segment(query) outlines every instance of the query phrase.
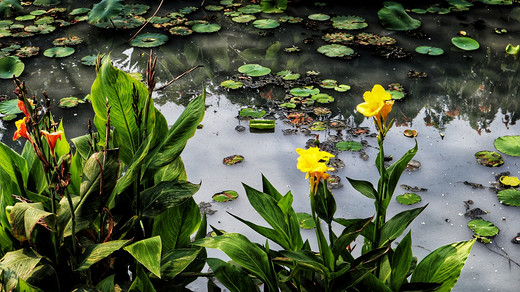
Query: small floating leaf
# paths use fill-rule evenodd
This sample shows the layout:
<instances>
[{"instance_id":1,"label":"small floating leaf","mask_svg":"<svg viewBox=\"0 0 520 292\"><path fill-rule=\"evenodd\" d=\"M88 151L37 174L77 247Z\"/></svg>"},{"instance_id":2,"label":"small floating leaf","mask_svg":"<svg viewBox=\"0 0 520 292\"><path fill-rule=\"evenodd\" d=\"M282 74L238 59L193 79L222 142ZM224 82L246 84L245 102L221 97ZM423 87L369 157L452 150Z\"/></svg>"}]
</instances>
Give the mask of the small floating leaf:
<instances>
[{"instance_id":1,"label":"small floating leaf","mask_svg":"<svg viewBox=\"0 0 520 292\"><path fill-rule=\"evenodd\" d=\"M259 119L253 119L249 121L249 127L254 129L269 130L274 129L275 127L275 120Z\"/></svg>"},{"instance_id":2,"label":"small floating leaf","mask_svg":"<svg viewBox=\"0 0 520 292\"><path fill-rule=\"evenodd\" d=\"M231 190L227 190L222 192L214 194L212 197L216 202L226 202L235 200L238 196L238 193L235 191Z\"/></svg>"},{"instance_id":3,"label":"small floating leaf","mask_svg":"<svg viewBox=\"0 0 520 292\"><path fill-rule=\"evenodd\" d=\"M310 130L317 131L322 131L326 130L327 127L326 126L324 122L318 121L316 122L315 122L310 126Z\"/></svg>"},{"instance_id":4,"label":"small floating leaf","mask_svg":"<svg viewBox=\"0 0 520 292\"><path fill-rule=\"evenodd\" d=\"M520 191L513 189L506 189L498 192L497 195L498 198L501 203L507 205L520 207Z\"/></svg>"},{"instance_id":5,"label":"small floating leaf","mask_svg":"<svg viewBox=\"0 0 520 292\"><path fill-rule=\"evenodd\" d=\"M233 155L231 156L226 157L223 159L223 163L226 165L233 165L239 163L240 163L244 160L244 156L240 155Z\"/></svg>"},{"instance_id":6,"label":"small floating leaf","mask_svg":"<svg viewBox=\"0 0 520 292\"><path fill-rule=\"evenodd\" d=\"M520 49L520 45L514 46L513 46L510 44L507 45L505 50L507 54L513 55L517 55L519 53Z\"/></svg>"},{"instance_id":7,"label":"small floating leaf","mask_svg":"<svg viewBox=\"0 0 520 292\"><path fill-rule=\"evenodd\" d=\"M459 48L463 50L469 51L472 50L477 50L479 47L479 43L475 40L471 38L467 37L453 37L451 40L454 45Z\"/></svg>"},{"instance_id":8,"label":"small floating leaf","mask_svg":"<svg viewBox=\"0 0 520 292\"><path fill-rule=\"evenodd\" d=\"M494 144L495 148L499 151L505 154L512 156L520 156L520 136L504 136L496 139L495 138Z\"/></svg>"},{"instance_id":9,"label":"small floating leaf","mask_svg":"<svg viewBox=\"0 0 520 292\"><path fill-rule=\"evenodd\" d=\"M271 71L271 69L262 66L258 64L247 64L239 67L238 70L240 73L247 74L247 75L255 77L262 76L269 74Z\"/></svg>"},{"instance_id":10,"label":"small floating leaf","mask_svg":"<svg viewBox=\"0 0 520 292\"><path fill-rule=\"evenodd\" d=\"M226 81L221 82L220 86L231 89L237 89L243 86L243 83L239 81L230 80L226 80Z\"/></svg>"},{"instance_id":11,"label":"small floating leaf","mask_svg":"<svg viewBox=\"0 0 520 292\"><path fill-rule=\"evenodd\" d=\"M502 157L499 153L490 151L480 151L475 154L478 163L485 166L494 167L501 166L504 162L503 158Z\"/></svg>"},{"instance_id":12,"label":"small floating leaf","mask_svg":"<svg viewBox=\"0 0 520 292\"><path fill-rule=\"evenodd\" d=\"M353 141L343 141L336 143L336 148L337 148L342 151L359 151L363 149L363 145L359 142Z\"/></svg>"},{"instance_id":13,"label":"small floating leaf","mask_svg":"<svg viewBox=\"0 0 520 292\"><path fill-rule=\"evenodd\" d=\"M75 51L75 49L70 47L54 47L49 49L48 49L43 52L43 55L50 58L61 58L66 57L72 55Z\"/></svg>"},{"instance_id":14,"label":"small floating leaf","mask_svg":"<svg viewBox=\"0 0 520 292\"><path fill-rule=\"evenodd\" d=\"M297 219L299 223L301 229L311 229L315 228L315 222L311 215L307 213L296 213Z\"/></svg>"},{"instance_id":15,"label":"small floating leaf","mask_svg":"<svg viewBox=\"0 0 520 292\"><path fill-rule=\"evenodd\" d=\"M351 86L349 85L341 84L335 87L334 88L335 91L340 92L345 92L351 89Z\"/></svg>"},{"instance_id":16,"label":"small floating leaf","mask_svg":"<svg viewBox=\"0 0 520 292\"><path fill-rule=\"evenodd\" d=\"M260 5L248 5L243 7L242 7L238 9L238 11L247 14L253 14L261 12L262 10Z\"/></svg>"},{"instance_id":17,"label":"small floating leaf","mask_svg":"<svg viewBox=\"0 0 520 292\"><path fill-rule=\"evenodd\" d=\"M220 11L224 9L224 7L219 5L208 5L204 7L205 10L210 11Z\"/></svg>"},{"instance_id":18,"label":"small floating leaf","mask_svg":"<svg viewBox=\"0 0 520 292\"><path fill-rule=\"evenodd\" d=\"M166 35L158 33L143 33L145 34L140 34L130 41L130 45L136 47L150 48L159 46L164 44L169 39Z\"/></svg>"},{"instance_id":19,"label":"small floating leaf","mask_svg":"<svg viewBox=\"0 0 520 292\"><path fill-rule=\"evenodd\" d=\"M17 77L21 75L24 70L25 64L16 57L12 56L8 56L0 59L0 78L3 79L12 79L13 75Z\"/></svg>"},{"instance_id":20,"label":"small floating leaf","mask_svg":"<svg viewBox=\"0 0 520 292\"><path fill-rule=\"evenodd\" d=\"M518 177L506 176L501 176L499 180L504 186L512 187L516 187L520 185L520 179L519 181Z\"/></svg>"},{"instance_id":21,"label":"small floating leaf","mask_svg":"<svg viewBox=\"0 0 520 292\"><path fill-rule=\"evenodd\" d=\"M322 80L320 84L320 87L324 88L331 89L335 88L337 85L337 81L332 79L324 79L326 80Z\"/></svg>"},{"instance_id":22,"label":"small floating leaf","mask_svg":"<svg viewBox=\"0 0 520 292\"><path fill-rule=\"evenodd\" d=\"M64 46L75 45L79 44L83 42L83 39L79 37L75 36L70 36L72 37L63 37L54 39L52 43L55 46Z\"/></svg>"},{"instance_id":23,"label":"small floating leaf","mask_svg":"<svg viewBox=\"0 0 520 292\"><path fill-rule=\"evenodd\" d=\"M243 117L259 118L263 117L266 113L265 109L260 111L252 108L244 108L240 110L239 115Z\"/></svg>"},{"instance_id":24,"label":"small floating leaf","mask_svg":"<svg viewBox=\"0 0 520 292\"><path fill-rule=\"evenodd\" d=\"M476 235L491 237L496 235L499 233L499 229L492 222L482 219L476 219L469 222L468 223L468 227L475 232Z\"/></svg>"},{"instance_id":25,"label":"small floating leaf","mask_svg":"<svg viewBox=\"0 0 520 292\"><path fill-rule=\"evenodd\" d=\"M174 26L169 29L170 34L180 36L184 36L191 35L193 32L193 30L192 30L187 27L183 26Z\"/></svg>"},{"instance_id":26,"label":"small floating leaf","mask_svg":"<svg viewBox=\"0 0 520 292\"><path fill-rule=\"evenodd\" d=\"M221 28L222 27L218 24L195 24L197 25L192 26L192 30L199 33L213 33L219 31Z\"/></svg>"},{"instance_id":27,"label":"small floating leaf","mask_svg":"<svg viewBox=\"0 0 520 292\"><path fill-rule=\"evenodd\" d=\"M434 56L438 56L444 54L444 50L440 48L428 46L420 46L415 49L415 50L417 53L429 55Z\"/></svg>"},{"instance_id":28,"label":"small floating leaf","mask_svg":"<svg viewBox=\"0 0 520 292\"><path fill-rule=\"evenodd\" d=\"M322 104L326 103L330 103L334 101L334 98L331 96L327 94L323 93L319 93L311 96L312 99L319 103L323 103Z\"/></svg>"},{"instance_id":29,"label":"small floating leaf","mask_svg":"<svg viewBox=\"0 0 520 292\"><path fill-rule=\"evenodd\" d=\"M415 130L410 129L406 129L406 131L405 129L403 133L405 137L413 138L417 136L417 131Z\"/></svg>"},{"instance_id":30,"label":"small floating leaf","mask_svg":"<svg viewBox=\"0 0 520 292\"><path fill-rule=\"evenodd\" d=\"M20 113L21 113L21 111L18 107L18 99L9 99L2 102L0 102L0 113L4 114L5 115L16 115Z\"/></svg>"},{"instance_id":31,"label":"small floating leaf","mask_svg":"<svg viewBox=\"0 0 520 292\"><path fill-rule=\"evenodd\" d=\"M309 19L317 21L326 21L330 19L332 17L328 16L330 15L319 13L316 14L312 14L308 16Z\"/></svg>"},{"instance_id":32,"label":"small floating leaf","mask_svg":"<svg viewBox=\"0 0 520 292\"><path fill-rule=\"evenodd\" d=\"M378 16L381 22L386 29L393 30L401 31L406 30L413 30L419 28L421 25L421 21L414 19L407 14L403 7L400 3L390 2L384 2L384 7L378 11Z\"/></svg>"},{"instance_id":33,"label":"small floating leaf","mask_svg":"<svg viewBox=\"0 0 520 292\"><path fill-rule=\"evenodd\" d=\"M249 14L246 14L242 15L236 16L232 18L233 21L239 23L246 23L254 20L257 18L253 15Z\"/></svg>"},{"instance_id":34,"label":"small floating leaf","mask_svg":"<svg viewBox=\"0 0 520 292\"><path fill-rule=\"evenodd\" d=\"M348 56L354 54L354 50L349 47L342 45L336 44L332 44L330 45L326 45L320 46L317 50L318 52L323 54L327 56L328 57L341 57Z\"/></svg>"},{"instance_id":35,"label":"small floating leaf","mask_svg":"<svg viewBox=\"0 0 520 292\"><path fill-rule=\"evenodd\" d=\"M405 194L397 196L396 199L396 201L402 204L407 205L411 205L417 203L421 201L421 197L418 195L414 193L405 193Z\"/></svg>"},{"instance_id":36,"label":"small floating leaf","mask_svg":"<svg viewBox=\"0 0 520 292\"><path fill-rule=\"evenodd\" d=\"M310 87L296 88L291 89L290 92L293 95L301 97L306 97L312 95L317 94L321 91L317 88L313 88L311 85Z\"/></svg>"},{"instance_id":37,"label":"small floating leaf","mask_svg":"<svg viewBox=\"0 0 520 292\"><path fill-rule=\"evenodd\" d=\"M60 100L58 104L59 107L64 108L72 108L77 106L81 101L76 97L67 97L60 99Z\"/></svg>"},{"instance_id":38,"label":"small floating leaf","mask_svg":"<svg viewBox=\"0 0 520 292\"><path fill-rule=\"evenodd\" d=\"M277 27L281 25L280 24L278 21L271 19L258 19L253 22L253 26L256 28L263 29L272 29Z\"/></svg>"}]
</instances>

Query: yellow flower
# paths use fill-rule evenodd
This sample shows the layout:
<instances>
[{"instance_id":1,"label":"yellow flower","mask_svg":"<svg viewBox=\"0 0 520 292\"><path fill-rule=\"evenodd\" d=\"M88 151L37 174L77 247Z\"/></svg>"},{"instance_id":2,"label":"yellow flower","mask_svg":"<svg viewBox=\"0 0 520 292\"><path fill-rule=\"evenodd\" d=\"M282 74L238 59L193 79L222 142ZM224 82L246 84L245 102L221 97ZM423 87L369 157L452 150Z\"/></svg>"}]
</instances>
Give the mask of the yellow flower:
<instances>
[{"instance_id":1,"label":"yellow flower","mask_svg":"<svg viewBox=\"0 0 520 292\"><path fill-rule=\"evenodd\" d=\"M306 173L306 179L310 177L311 190L315 193L316 188L321 179L326 179L330 176L325 172L333 170L335 169L330 167L326 165L331 157L334 157L334 155L324 151L320 151L318 147L312 147L306 150L299 148L295 150L300 156L298 159L297 168L302 172Z\"/></svg>"},{"instance_id":2,"label":"yellow flower","mask_svg":"<svg viewBox=\"0 0 520 292\"><path fill-rule=\"evenodd\" d=\"M13 138L13 142L14 141L21 137L25 137L24 138L29 140L30 138L30 137L27 131L26 123L28 119L29 118L25 117L24 118L15 122L16 127L17 129L14 134Z\"/></svg>"},{"instance_id":3,"label":"yellow flower","mask_svg":"<svg viewBox=\"0 0 520 292\"><path fill-rule=\"evenodd\" d=\"M393 104L390 93L386 92L384 88L381 85L377 84L373 86L372 91L366 91L363 96L365 102L358 105L356 109L361 113L367 117L376 116L382 111L386 104L389 104L386 108L386 117L391 110Z\"/></svg>"}]
</instances>

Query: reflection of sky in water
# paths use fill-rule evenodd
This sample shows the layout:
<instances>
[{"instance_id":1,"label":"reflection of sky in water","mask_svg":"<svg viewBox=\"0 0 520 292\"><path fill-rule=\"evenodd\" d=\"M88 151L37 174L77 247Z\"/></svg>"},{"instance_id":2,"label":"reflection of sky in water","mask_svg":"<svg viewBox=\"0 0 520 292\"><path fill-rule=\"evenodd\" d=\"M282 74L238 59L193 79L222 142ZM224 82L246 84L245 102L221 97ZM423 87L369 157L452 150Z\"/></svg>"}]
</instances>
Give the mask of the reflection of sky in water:
<instances>
[{"instance_id":1,"label":"reflection of sky in water","mask_svg":"<svg viewBox=\"0 0 520 292\"><path fill-rule=\"evenodd\" d=\"M240 231L255 239L255 234L230 216L225 211L256 222L259 220L247 202L241 182L261 189L261 172L282 192L292 190L295 197L294 208L300 212L309 211L308 190L303 174L296 169L296 148L303 147L312 136L297 135L285 136L280 131L289 127L278 120L275 134L257 134L235 131L236 125L248 123L236 119L239 109L250 104L265 105L265 100L259 96L265 89L228 92L218 88L218 84L236 73L237 68L246 63L259 63L273 69L273 74L286 68L302 74L309 70L320 71L324 79L331 78L352 86L352 90L345 93L328 92L337 99L332 106L334 115L374 129L371 121L352 111L365 90L369 90L374 83L387 84L400 81L409 93L403 101L396 102L393 113L400 127L392 128L387 140L386 153L396 159L415 144L401 133L405 128L412 128L418 131L419 152L415 158L423 164L418 172L404 174L400 183L427 188L419 205L430 204L412 225L415 254L421 258L430 250L450 242L471 239L472 233L466 225L469 219L460 214L465 213L464 201L474 200L474 206L490 212L482 217L491 221L502 230L489 248L496 251L502 246L516 262L520 261L520 251L510 241L520 230L515 229L520 218L517 209L501 205L494 194L487 190L473 189L462 182L469 181L489 186L496 172L510 171L512 175L519 175L518 158L505 157L505 165L497 169L482 167L475 162L474 153L481 150L494 150L493 139L503 135L519 134L518 125L504 125L505 113L514 122L518 117L518 61L504 54L505 45L518 41L520 32L513 29L518 23L491 16L509 15L510 9L501 7L490 10L482 8L460 15L413 15L423 21L422 30L428 34L427 38L419 39L382 29L372 8L369 13L360 6L355 8L336 7L330 9L339 15L362 15L370 25L365 31L396 37L399 45L412 52L419 45L439 46L445 50L445 56L432 57L415 54L408 60L390 60L373 56L366 49L355 47L358 57L350 61L330 59L315 53L316 48L325 43L319 39L323 32L306 30L300 25L284 24L270 37L260 37L257 30L245 25L234 27L229 18L218 16L215 21L222 23L223 29L218 34L196 35L185 38L171 36L167 45L153 49L159 58L157 65L158 87L194 66L204 65L162 91L154 93L154 99L171 125L192 96L200 92L203 83L208 90L207 110L202 129L189 141L183 156L190 181L203 183L195 197L197 201L211 201L212 194L229 189L237 190L241 196L238 200L224 204L213 203L217 213L208 218L210 224L228 231ZM79 59L88 54L110 52L114 65L124 70L144 74L149 50L130 47L126 42L135 32L92 29L87 24L78 24L33 41L47 49L53 38L78 34L86 39L85 44L78 46L75 54L64 59L33 58L25 61L26 69L22 76L31 91L38 95L44 89L54 100L69 96L83 97L88 93L95 76L94 68L81 65ZM456 291L514 290L520 283L518 266L509 263L481 245L476 244L463 271ZM377 141L367 137L369 161L363 161L356 152L344 152L338 155L347 166L338 172L345 187L334 191L338 206L338 217L368 217L373 215L373 204L349 186L344 176L361 179L378 176L374 165ZM89 104L85 104L73 109L54 109L56 116L63 119L69 138L85 133L88 118L92 118ZM449 39L460 30L466 30L482 44L477 52L463 52L454 48ZM224 166L221 159L232 154L245 155L245 162L233 166ZM12 122L4 123L0 131L2 142L10 143L14 127ZM11 81L0 80L0 94L10 95L13 89ZM429 73L427 79L411 79L406 76L410 69ZM309 15L310 9L291 6L290 15ZM163 9L168 12L191 2L171 1ZM285 54L282 49L294 45L302 48L301 54ZM393 202L389 213L394 214L410 208ZM493 27L507 27L511 33L501 36L492 33ZM484 19L485 29L477 29L474 24L478 18ZM214 14L201 11L191 19ZM302 44L304 38L314 38L314 43ZM328 139L328 133L320 132L320 139ZM403 194L405 190L398 188L395 195Z\"/></svg>"}]
</instances>

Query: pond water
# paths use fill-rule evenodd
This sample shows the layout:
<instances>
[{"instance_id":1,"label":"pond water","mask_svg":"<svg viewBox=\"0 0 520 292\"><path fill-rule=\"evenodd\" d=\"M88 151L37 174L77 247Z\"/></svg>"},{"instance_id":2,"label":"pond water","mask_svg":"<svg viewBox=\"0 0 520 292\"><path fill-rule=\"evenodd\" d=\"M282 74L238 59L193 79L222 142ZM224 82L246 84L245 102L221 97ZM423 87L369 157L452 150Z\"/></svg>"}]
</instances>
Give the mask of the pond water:
<instances>
[{"instance_id":1,"label":"pond water","mask_svg":"<svg viewBox=\"0 0 520 292\"><path fill-rule=\"evenodd\" d=\"M237 24L222 13L201 9L188 16L188 20L205 19L223 26L220 31L210 34L195 34L185 37L171 36L166 44L152 50L158 56L157 77L159 87L194 66L202 66L166 88L154 93L154 101L172 124L191 98L205 87L208 93L206 114L201 128L187 145L182 156L191 182L202 181L202 187L195 197L198 202L211 202L213 194L229 189L239 191L240 197L231 203L211 203L216 213L207 218L211 225L229 232L240 232L255 240L262 242L253 232L225 212L259 223L260 219L247 202L241 183L260 188L262 173L282 192L291 190L295 196L294 208L298 212L309 212L308 185L296 167L296 148L304 148L307 141L318 134L321 141L336 139L366 141L365 157L358 152L343 151L337 155L346 165L336 173L345 185L333 191L338 205L337 217L347 218L368 217L374 214L372 202L351 188L345 178L367 179L376 184L377 174L374 162L377 151L377 139L365 135L355 136L345 130L306 131L288 124L284 118L288 111L279 107L285 96L284 87L270 84L262 87L233 90L222 89L219 83L237 75L240 65L255 63L271 68L273 73L288 69L303 76L308 71L320 72L319 79L333 79L352 88L345 92L321 89L335 98L333 103L326 105L331 111L329 119L344 121L350 128L367 127L374 133L372 121L355 112L355 106L361 102L363 93L376 84L400 83L406 90L405 98L396 102L392 113L397 125L387 135L385 154L399 157L414 145L414 140L402 135L405 129L417 130L419 151L415 158L421 163L421 169L404 173L400 183L427 189L419 194L423 200L414 206L429 206L412 224L414 253L420 259L439 246L472 238L473 233L466 225L471 219L464 215L468 208L480 208L488 213L480 216L500 227L500 233L487 246L476 242L454 291L515 291L520 283L520 246L510 242L520 231L518 208L502 205L490 187L497 173L509 171L513 177L520 175L519 158L505 156L505 164L498 168L488 168L477 164L474 154L482 150L494 150L493 141L499 136L520 134L516 121L520 112L518 60L504 53L508 43L516 45L520 39L520 10L509 6L486 6L478 3L468 11L448 14L409 14L423 22L417 34L385 30L376 16L381 4L350 0L348 4L328 4L323 7L301 2L290 4L286 14L306 19L309 14L356 15L365 18L368 27L351 33L367 32L394 38L398 46L411 53L408 58L394 59L376 55L368 47L352 46L357 56L349 60L325 57L315 50L326 43L320 38L332 29L329 22L307 22L307 25L284 23L272 30L259 30L248 24ZM94 68L82 65L80 59L88 54L110 53L114 64L121 69L144 74L150 49L132 48L127 41L137 30L110 30L95 28L83 21L42 36L15 40L26 45L38 45L42 50L52 47L51 42L58 37L80 36L85 40L71 57L52 59L40 56L24 60L25 71L20 78L25 80L31 92L39 96L44 89L55 101L68 96L82 97L89 93L95 74ZM53 108L54 113L63 120L68 138L85 133L93 114L88 103L71 109ZM270 118L277 118L274 134L249 132L248 121L236 118L240 109L253 106L266 110ZM479 42L480 48L474 51L461 51L449 41L462 30ZM23 145L11 142L15 123L4 121L0 130L1 140L19 150ZM180 8L201 4L191 1L169 1L157 14L163 16ZM415 48L423 45L443 48L443 56L428 56L415 53ZM235 154L244 155L245 162L232 166L223 165L222 158ZM12 96L12 81L0 80L0 95ZM98 1L71 1L65 8L89 7ZM392 202L389 216L412 207ZM408 77L410 70L428 73L426 78ZM280 15L257 14L258 18L278 19ZM300 47L300 53L286 53L283 48ZM481 183L486 189L473 188L463 182ZM507 28L507 34L496 34L494 28ZM284 135L284 129L298 129L294 135ZM147 16L152 15L158 4L154 2ZM148 26L143 32L162 32ZM246 126L246 131L240 132L235 129L239 125ZM409 192L398 188L395 196ZM314 231L304 231L312 240ZM219 3L206 0L206 5ZM427 8L411 6L405 8Z\"/></svg>"}]
</instances>

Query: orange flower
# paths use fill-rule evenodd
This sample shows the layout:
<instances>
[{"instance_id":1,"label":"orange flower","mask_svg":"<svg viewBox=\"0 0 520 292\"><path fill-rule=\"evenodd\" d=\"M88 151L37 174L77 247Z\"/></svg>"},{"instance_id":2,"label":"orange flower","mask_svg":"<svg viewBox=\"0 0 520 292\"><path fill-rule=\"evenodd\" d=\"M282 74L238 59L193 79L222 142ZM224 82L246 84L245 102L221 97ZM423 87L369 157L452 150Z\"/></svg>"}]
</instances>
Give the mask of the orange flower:
<instances>
[{"instance_id":1,"label":"orange flower","mask_svg":"<svg viewBox=\"0 0 520 292\"><path fill-rule=\"evenodd\" d=\"M18 105L19 109L23 112L26 117L30 117L30 115L27 109L23 100L18 100ZM31 106L33 105L33 104L32 100L28 100Z\"/></svg>"},{"instance_id":2,"label":"orange flower","mask_svg":"<svg viewBox=\"0 0 520 292\"><path fill-rule=\"evenodd\" d=\"M28 134L26 125L27 117L24 117L24 118L15 122L17 129L14 134L13 138L13 142L14 141L21 137L25 137L24 138L29 140L30 138L29 134Z\"/></svg>"},{"instance_id":3,"label":"orange flower","mask_svg":"<svg viewBox=\"0 0 520 292\"><path fill-rule=\"evenodd\" d=\"M45 137L47 141L51 151L52 156L54 156L54 151L57 140L60 139L61 141L61 137L63 133L62 131L58 131L56 132L50 133L44 130L41 130L41 132Z\"/></svg>"}]
</instances>

